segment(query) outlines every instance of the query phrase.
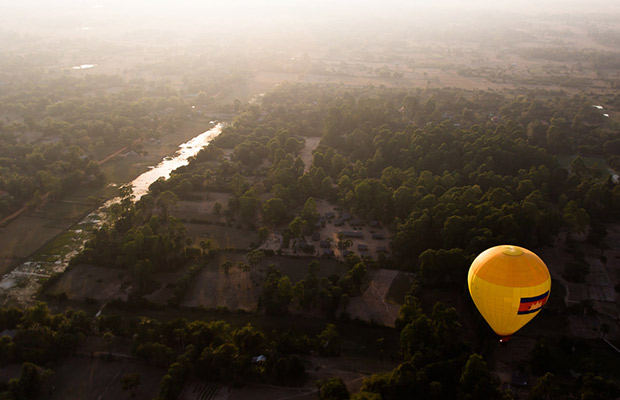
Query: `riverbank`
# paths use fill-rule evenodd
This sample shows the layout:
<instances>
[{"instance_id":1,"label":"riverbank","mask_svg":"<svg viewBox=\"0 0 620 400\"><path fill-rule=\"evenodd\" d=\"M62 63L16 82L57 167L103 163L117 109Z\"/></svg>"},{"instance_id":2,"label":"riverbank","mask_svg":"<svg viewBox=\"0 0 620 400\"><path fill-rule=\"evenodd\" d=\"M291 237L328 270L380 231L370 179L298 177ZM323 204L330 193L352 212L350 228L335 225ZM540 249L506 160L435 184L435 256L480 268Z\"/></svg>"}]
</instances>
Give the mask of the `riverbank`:
<instances>
[{"instance_id":1,"label":"riverbank","mask_svg":"<svg viewBox=\"0 0 620 400\"><path fill-rule=\"evenodd\" d=\"M91 200L97 198L100 204L118 193L118 187L131 181L167 156L173 155L180 145L213 126L208 119L188 121L173 132L164 136L157 140L146 141L126 153L121 152L101 166L106 175L108 183L104 188L78 188L72 192L50 201L38 208L27 211L0 229L0 274L5 275L34 255L42 252L43 247L55 247L60 249L64 246L71 247L71 240L58 246L53 245L56 239L66 242L62 237L64 232L70 229L82 231L82 227L76 226L96 205ZM41 262L64 263L64 256L61 254L55 257L43 253L44 257Z\"/></svg>"}]
</instances>

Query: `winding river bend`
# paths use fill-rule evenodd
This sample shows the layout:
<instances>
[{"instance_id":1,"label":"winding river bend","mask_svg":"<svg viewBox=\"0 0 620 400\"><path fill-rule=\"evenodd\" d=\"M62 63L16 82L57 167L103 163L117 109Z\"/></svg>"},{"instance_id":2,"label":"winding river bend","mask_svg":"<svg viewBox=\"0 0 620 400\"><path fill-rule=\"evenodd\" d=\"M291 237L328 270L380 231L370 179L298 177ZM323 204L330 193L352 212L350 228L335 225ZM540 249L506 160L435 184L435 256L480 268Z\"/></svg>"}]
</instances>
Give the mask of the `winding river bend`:
<instances>
[{"instance_id":1,"label":"winding river bend","mask_svg":"<svg viewBox=\"0 0 620 400\"><path fill-rule=\"evenodd\" d=\"M119 198L115 198L108 201L96 210L89 214L70 229L58 236L54 241L59 242L57 254L36 254L9 273L4 275L0 281L0 292L2 296L0 303L11 303L28 304L33 301L33 297L40 286L39 280L64 271L72 257L81 251L87 241L92 237L92 233L101 225L106 216L107 209L109 205L119 200ZM160 177L169 178L171 172L176 169L189 163L189 159L195 155L221 133L223 127L223 123L218 123L210 129L181 144L174 155L166 157L159 163L130 182L136 201L146 194L150 185Z\"/></svg>"}]
</instances>

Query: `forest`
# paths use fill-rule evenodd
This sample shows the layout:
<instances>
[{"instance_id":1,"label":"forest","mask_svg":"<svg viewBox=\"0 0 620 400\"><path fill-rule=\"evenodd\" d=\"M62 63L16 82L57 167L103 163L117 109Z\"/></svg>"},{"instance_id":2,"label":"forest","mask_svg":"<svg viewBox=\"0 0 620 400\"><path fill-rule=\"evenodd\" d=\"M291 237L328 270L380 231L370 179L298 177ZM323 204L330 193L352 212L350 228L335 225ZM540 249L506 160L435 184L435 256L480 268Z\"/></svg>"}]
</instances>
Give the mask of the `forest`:
<instances>
[{"instance_id":1,"label":"forest","mask_svg":"<svg viewBox=\"0 0 620 400\"><path fill-rule=\"evenodd\" d=\"M124 80L120 77L103 75L75 77L65 74L45 74L29 60L9 53L0 59L0 79L2 86L0 101L2 116L0 123L0 217L5 217L21 207L39 203L44 195L54 197L83 186L101 187L107 181L100 168L101 161L118 150L128 148L150 138L157 139L165 132L170 132L177 128L181 117L187 117L190 108L179 96L177 90L163 82L148 82L142 79Z\"/></svg>"},{"instance_id":2,"label":"forest","mask_svg":"<svg viewBox=\"0 0 620 400\"><path fill-rule=\"evenodd\" d=\"M33 0L5 5L0 18L0 400L73 399L241 400L268 399L375 400L435 399L450 400L616 400L620 398L620 118L620 6L610 0L493 2L486 0L464 2L340 1L296 2L239 0L234 2ZM538 316L509 338L497 336L473 301L467 275L478 254L497 245L521 246L537 254L550 272L551 291L521 298L518 310ZM166 161L176 161L187 146L198 153L167 176L152 180L146 194L131 185Z\"/></svg>"},{"instance_id":3,"label":"forest","mask_svg":"<svg viewBox=\"0 0 620 400\"><path fill-rule=\"evenodd\" d=\"M564 231L572 261L564 265L564 279L581 283L590 271L583 250L584 242L603 248L608 225L619 217L620 187L606 169L583 160L596 157L611 167L619 162L618 127L607 122L589 98L556 92L503 93L450 89L419 91L288 84L265 95L261 103L243 106L235 119L186 166L175 171L169 179L155 181L148 194L135 203L126 189L122 200L109 209L114 221L101 227L72 262L70 270L91 264L127 272L125 280L134 288L128 299L109 302L107 311L84 333L129 339L133 355L138 360L167 369L159 388L159 399L175 399L191 377L226 383L268 382L292 387L305 380L304 357L311 354L338 358L343 337L337 332L347 320L346 306L368 286L370 272L380 269L406 271L415 274L395 322L396 347L379 351L397 363L392 372L372 374L364 380L359 392L351 394L338 376L316 383L321 399L399 399L410 398L511 399L516 395L499 384L487 362L499 351L482 318L474 316L473 305L431 300L433 292L452 293L459 299L468 298L465 282L469 264L478 253L494 244L511 243L535 249L554 245L554 238ZM199 199L198 192L228 192L229 200L212 211L228 222L258 233L259 240L247 250L246 262L220 264L220 274L228 275L233 267L253 274L265 256L281 253L259 249L271 232L282 232L282 249L301 242L319 226L316 200L332 203L369 224L374 222L390 228L392 254L375 259L350 253L344 260L345 273L321 278L318 274L323 260L310 258L304 279L294 282L272 264L263 279L257 312L267 319L307 312L327 324L315 337L294 333L261 332L250 325L236 328L223 321L131 319L122 310L162 309L143 297L159 284L152 278L159 272L187 269L167 307L183 310L179 305L193 279L216 255L231 252L207 239L195 243L187 234L185 222L173 216L177 202ZM542 336L520 366L538 379L529 392L530 399L563 398L615 398L620 392L616 374L604 357L596 363L586 361L597 344L563 333L553 342ZM19 351L21 332L30 329L29 311L4 310L3 329L18 329L16 338L4 342L7 362L32 362L44 365L75 349L74 343L59 355L49 349L33 355ZM593 311L587 304L569 308L555 292L542 316L565 322L570 315ZM308 166L299 156L307 139L321 138ZM69 323L40 322L37 329L57 330ZM6 387L14 398L23 398L17 380ZM44 322L76 318L70 312L61 316L44 316ZM257 354L267 355L264 363L251 362ZM580 364L578 379L568 368ZM365 322L353 321L365 336ZM50 300L64 302L63 295Z\"/></svg>"}]
</instances>

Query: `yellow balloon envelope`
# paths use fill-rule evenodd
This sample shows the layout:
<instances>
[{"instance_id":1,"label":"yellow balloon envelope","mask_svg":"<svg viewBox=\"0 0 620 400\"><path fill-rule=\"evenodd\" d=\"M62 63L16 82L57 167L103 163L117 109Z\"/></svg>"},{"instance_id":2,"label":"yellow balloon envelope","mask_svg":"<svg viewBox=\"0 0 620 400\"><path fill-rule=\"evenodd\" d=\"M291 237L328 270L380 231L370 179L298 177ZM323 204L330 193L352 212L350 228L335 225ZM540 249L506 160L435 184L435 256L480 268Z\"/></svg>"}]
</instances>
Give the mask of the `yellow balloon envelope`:
<instances>
[{"instance_id":1,"label":"yellow balloon envelope","mask_svg":"<svg viewBox=\"0 0 620 400\"><path fill-rule=\"evenodd\" d=\"M516 246L503 245L490 248L478 255L471 265L468 276L469 291L476 306L484 318L495 332L505 340L535 317L549 298L551 283L550 274L544 262L534 253L526 249Z\"/></svg>"}]
</instances>

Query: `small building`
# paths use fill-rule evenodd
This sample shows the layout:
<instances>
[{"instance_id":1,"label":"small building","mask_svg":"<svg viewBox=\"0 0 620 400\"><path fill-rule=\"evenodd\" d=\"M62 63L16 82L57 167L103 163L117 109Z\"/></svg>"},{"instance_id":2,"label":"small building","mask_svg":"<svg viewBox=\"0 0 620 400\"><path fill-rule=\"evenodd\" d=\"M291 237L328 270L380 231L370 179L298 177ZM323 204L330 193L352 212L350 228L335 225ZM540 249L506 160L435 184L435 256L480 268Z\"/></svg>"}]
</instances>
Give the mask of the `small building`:
<instances>
[{"instance_id":1,"label":"small building","mask_svg":"<svg viewBox=\"0 0 620 400\"><path fill-rule=\"evenodd\" d=\"M341 219L335 219L333 222L334 226L340 226L344 225L344 221Z\"/></svg>"},{"instance_id":2,"label":"small building","mask_svg":"<svg viewBox=\"0 0 620 400\"><path fill-rule=\"evenodd\" d=\"M347 250L343 250L340 252L343 258L346 258L350 253L351 255L351 251Z\"/></svg>"},{"instance_id":3,"label":"small building","mask_svg":"<svg viewBox=\"0 0 620 400\"><path fill-rule=\"evenodd\" d=\"M385 238L385 236L383 234L379 233L375 233L373 234L372 235L372 239L377 240L384 240Z\"/></svg>"},{"instance_id":4,"label":"small building","mask_svg":"<svg viewBox=\"0 0 620 400\"><path fill-rule=\"evenodd\" d=\"M312 235L312 240L315 241L319 241L320 239L320 234L318 232L314 232Z\"/></svg>"},{"instance_id":5,"label":"small building","mask_svg":"<svg viewBox=\"0 0 620 400\"><path fill-rule=\"evenodd\" d=\"M379 253L387 253L388 251L386 246L377 246L376 250L378 254Z\"/></svg>"},{"instance_id":6,"label":"small building","mask_svg":"<svg viewBox=\"0 0 620 400\"><path fill-rule=\"evenodd\" d=\"M369 223L369 226L373 228L377 227L379 226L379 222L375 220L371 220Z\"/></svg>"},{"instance_id":7,"label":"small building","mask_svg":"<svg viewBox=\"0 0 620 400\"><path fill-rule=\"evenodd\" d=\"M370 258L370 253L367 251L361 251L360 254L361 257L363 258L367 257Z\"/></svg>"},{"instance_id":8,"label":"small building","mask_svg":"<svg viewBox=\"0 0 620 400\"><path fill-rule=\"evenodd\" d=\"M340 218L345 221L349 220L351 219L351 215L350 214L345 212L344 214L343 212Z\"/></svg>"},{"instance_id":9,"label":"small building","mask_svg":"<svg viewBox=\"0 0 620 400\"><path fill-rule=\"evenodd\" d=\"M356 219L352 219L349 224L352 226L360 226L362 225L362 221L360 219L354 218Z\"/></svg>"},{"instance_id":10,"label":"small building","mask_svg":"<svg viewBox=\"0 0 620 400\"><path fill-rule=\"evenodd\" d=\"M257 356L253 357L252 356L251 362L255 364L257 363L261 363L266 361L267 360L266 356L262 355Z\"/></svg>"},{"instance_id":11,"label":"small building","mask_svg":"<svg viewBox=\"0 0 620 400\"><path fill-rule=\"evenodd\" d=\"M329 211L325 213L325 217L328 219L331 219L335 218L335 213L333 211Z\"/></svg>"},{"instance_id":12,"label":"small building","mask_svg":"<svg viewBox=\"0 0 620 400\"><path fill-rule=\"evenodd\" d=\"M339 231L339 234L347 238L352 238L363 239L363 232L359 231Z\"/></svg>"},{"instance_id":13,"label":"small building","mask_svg":"<svg viewBox=\"0 0 620 400\"><path fill-rule=\"evenodd\" d=\"M332 257L334 256L334 252L333 250L328 248L323 250L323 256L326 257Z\"/></svg>"},{"instance_id":14,"label":"small building","mask_svg":"<svg viewBox=\"0 0 620 400\"><path fill-rule=\"evenodd\" d=\"M320 248L329 248L331 247L329 242L326 240L322 240L319 242Z\"/></svg>"},{"instance_id":15,"label":"small building","mask_svg":"<svg viewBox=\"0 0 620 400\"><path fill-rule=\"evenodd\" d=\"M368 245L361 243L357 245L357 247L359 251L364 251L368 250Z\"/></svg>"}]
</instances>

